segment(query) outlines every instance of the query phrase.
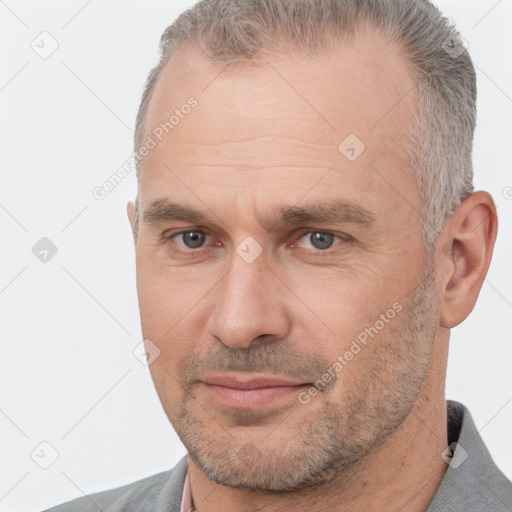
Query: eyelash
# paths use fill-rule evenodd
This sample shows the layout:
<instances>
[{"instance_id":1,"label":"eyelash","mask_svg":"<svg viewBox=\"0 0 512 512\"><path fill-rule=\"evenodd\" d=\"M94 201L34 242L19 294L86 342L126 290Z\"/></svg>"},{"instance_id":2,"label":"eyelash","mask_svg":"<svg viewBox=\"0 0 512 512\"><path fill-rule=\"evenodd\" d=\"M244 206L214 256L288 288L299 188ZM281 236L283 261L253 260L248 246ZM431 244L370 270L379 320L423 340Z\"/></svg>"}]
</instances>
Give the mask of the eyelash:
<instances>
[{"instance_id":1,"label":"eyelash","mask_svg":"<svg viewBox=\"0 0 512 512\"><path fill-rule=\"evenodd\" d=\"M336 233L328 231L323 231L316 229L310 229L308 230L304 229L294 236L294 240L299 240L307 234L318 233L325 235L331 235L341 240L341 242L337 245L343 245L343 242L347 242L352 239L350 236L344 233ZM202 233L208 236L212 236L206 229L195 229L193 228L179 231L166 236L165 238L170 241L184 234L192 232L197 233ZM202 248L183 250L177 250L187 256L194 256L206 253L210 249L207 247L200 247ZM332 248L338 246L336 245L324 250L316 249L305 249L309 253L313 252L315 256L332 255Z\"/></svg>"}]
</instances>

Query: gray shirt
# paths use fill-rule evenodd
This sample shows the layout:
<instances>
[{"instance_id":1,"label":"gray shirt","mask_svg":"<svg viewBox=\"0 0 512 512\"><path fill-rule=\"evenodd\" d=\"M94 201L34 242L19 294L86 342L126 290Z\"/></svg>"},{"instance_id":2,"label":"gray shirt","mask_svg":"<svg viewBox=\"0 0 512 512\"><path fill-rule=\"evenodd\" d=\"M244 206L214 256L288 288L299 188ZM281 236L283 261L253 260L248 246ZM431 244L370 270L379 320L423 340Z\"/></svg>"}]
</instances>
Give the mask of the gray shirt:
<instances>
[{"instance_id":1,"label":"gray shirt","mask_svg":"<svg viewBox=\"0 0 512 512\"><path fill-rule=\"evenodd\" d=\"M450 446L443 455L449 466L440 486L434 498L426 512L512 512L512 484L496 466L479 434L468 410L458 402L448 401L448 438ZM157 474L122 487L82 497L50 509L45 512L133 512L137 511L170 512L180 512L180 508L187 469L187 458L183 457L172 470Z\"/></svg>"}]
</instances>

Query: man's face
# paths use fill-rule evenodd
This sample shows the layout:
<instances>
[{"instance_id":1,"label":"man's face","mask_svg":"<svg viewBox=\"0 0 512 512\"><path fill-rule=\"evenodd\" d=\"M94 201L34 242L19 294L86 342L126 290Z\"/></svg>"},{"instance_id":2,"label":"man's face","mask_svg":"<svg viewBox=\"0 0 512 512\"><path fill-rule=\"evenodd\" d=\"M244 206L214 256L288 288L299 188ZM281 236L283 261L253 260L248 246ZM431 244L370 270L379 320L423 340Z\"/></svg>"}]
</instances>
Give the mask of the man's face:
<instances>
[{"instance_id":1,"label":"man's face","mask_svg":"<svg viewBox=\"0 0 512 512\"><path fill-rule=\"evenodd\" d=\"M214 481L234 487L265 490L292 490L328 480L342 473L388 437L409 414L420 393L438 326L438 303L433 262L426 258L421 237L420 200L405 148L417 98L414 83L396 49L368 35L316 58L268 56L262 66L229 67L223 72L191 48L181 48L165 69L150 103L145 132L158 142L145 159L139 192L140 210L137 244L137 278L143 333L161 352L149 368L164 409L195 463ZM192 97L197 100L196 108L180 110L180 121L159 141L151 133ZM203 218L188 218L166 203L200 211Z\"/></svg>"}]
</instances>

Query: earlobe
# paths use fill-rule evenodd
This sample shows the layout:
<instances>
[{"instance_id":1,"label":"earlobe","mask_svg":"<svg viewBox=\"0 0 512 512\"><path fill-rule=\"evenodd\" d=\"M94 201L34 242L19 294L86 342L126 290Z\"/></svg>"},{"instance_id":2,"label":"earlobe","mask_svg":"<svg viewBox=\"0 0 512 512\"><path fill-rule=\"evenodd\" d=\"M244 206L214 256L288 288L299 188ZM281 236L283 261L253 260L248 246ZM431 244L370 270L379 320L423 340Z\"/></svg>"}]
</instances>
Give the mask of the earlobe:
<instances>
[{"instance_id":1,"label":"earlobe","mask_svg":"<svg viewBox=\"0 0 512 512\"><path fill-rule=\"evenodd\" d=\"M459 205L445 225L439 239L439 257L444 259L437 262L441 275L441 326L447 328L454 327L463 321L472 312L489 267L496 238L497 230L497 217L495 204L491 196L486 192L479 191L474 193Z\"/></svg>"}]
</instances>

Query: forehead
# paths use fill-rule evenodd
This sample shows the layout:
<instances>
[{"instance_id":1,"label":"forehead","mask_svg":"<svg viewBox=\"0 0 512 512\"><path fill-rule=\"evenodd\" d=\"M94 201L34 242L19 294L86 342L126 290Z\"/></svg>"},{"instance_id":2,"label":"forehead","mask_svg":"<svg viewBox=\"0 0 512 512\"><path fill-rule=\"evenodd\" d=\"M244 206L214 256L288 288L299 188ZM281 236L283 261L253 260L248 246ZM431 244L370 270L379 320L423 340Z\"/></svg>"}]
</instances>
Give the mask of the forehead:
<instances>
[{"instance_id":1,"label":"forehead","mask_svg":"<svg viewBox=\"0 0 512 512\"><path fill-rule=\"evenodd\" d=\"M375 196L378 183L391 180L408 196L416 187L409 169L409 158L406 150L409 130L416 108L418 88L397 45L384 41L378 34L367 33L317 56L290 55L286 56L266 55L254 65L218 67L191 45L186 45L176 52L162 72L148 107L145 130L146 135L155 139L156 144L144 161L140 185L141 201L156 199L165 182L176 184L177 175L186 176L207 192L222 186L228 193L260 187L266 195L280 188L294 190L295 195L329 169L337 169L321 185L327 190L342 183L349 196L351 190ZM352 149L365 151L354 162L349 159ZM192 96L198 104L192 109L181 109ZM157 131L167 122L167 129ZM167 121L174 115L172 126ZM155 128L161 139L155 137Z\"/></svg>"},{"instance_id":2,"label":"forehead","mask_svg":"<svg viewBox=\"0 0 512 512\"><path fill-rule=\"evenodd\" d=\"M231 115L238 118L248 131L250 119L272 119L283 114L292 121L306 117L321 122L309 134L311 138L323 138L324 131L338 132L335 137L347 130L364 134L376 131L389 132L389 128L403 128L403 123L409 121L417 100L416 82L410 72L409 63L398 43L384 39L380 33L366 29L349 42L340 42L329 50L314 56L307 56L296 53L285 55L262 54L256 61L242 61L238 64L217 67L192 44L186 44L176 51L162 71L148 108L146 130L158 125L168 113L179 107L187 97L194 95L202 106L200 114L214 116L222 111L225 116L217 117L215 125L222 130L210 130L211 140L220 139L225 125L221 121ZM179 129L185 136L187 132L186 126Z\"/></svg>"}]
</instances>

